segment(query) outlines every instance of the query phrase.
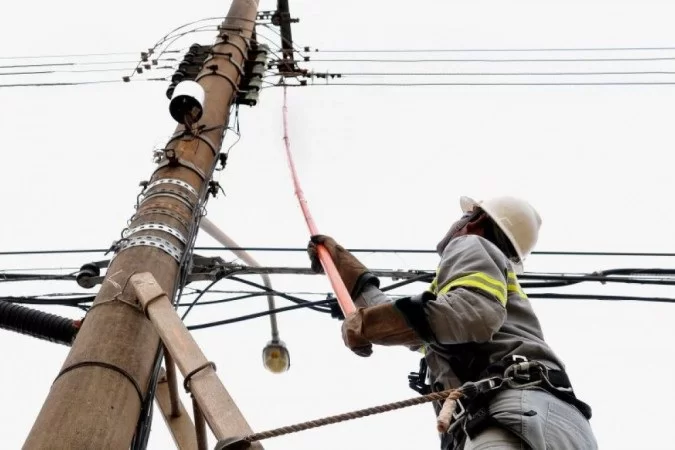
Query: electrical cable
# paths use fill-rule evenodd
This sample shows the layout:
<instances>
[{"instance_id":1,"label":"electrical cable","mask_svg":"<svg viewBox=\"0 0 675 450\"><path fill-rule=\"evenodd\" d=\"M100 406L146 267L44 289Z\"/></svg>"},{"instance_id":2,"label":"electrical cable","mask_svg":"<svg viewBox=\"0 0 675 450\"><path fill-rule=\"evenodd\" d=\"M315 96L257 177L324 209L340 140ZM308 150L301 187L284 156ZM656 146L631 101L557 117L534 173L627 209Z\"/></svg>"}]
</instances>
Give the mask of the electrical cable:
<instances>
[{"instance_id":1,"label":"electrical cable","mask_svg":"<svg viewBox=\"0 0 675 450\"><path fill-rule=\"evenodd\" d=\"M614 283L641 284L670 285L670 286L675 285L675 279L671 280L651 280L644 278L640 278L636 279L632 278L622 278L606 276L603 272L598 272L597 275L583 275L579 276L561 275L554 276L548 275L529 274L519 275L518 279L529 280L556 280L568 282L566 285L575 284L586 281L595 281L603 283L613 282ZM545 283L522 283L521 286L530 288L543 287ZM544 287L552 287L547 285Z\"/></svg>"},{"instance_id":2,"label":"electrical cable","mask_svg":"<svg viewBox=\"0 0 675 450\"><path fill-rule=\"evenodd\" d=\"M612 295L580 294L570 294L548 293L535 293L527 295L529 298L544 299L557 299L580 300L590 300L613 301L631 301L646 302L669 303L675 303L675 298L653 297L625 296Z\"/></svg>"},{"instance_id":3,"label":"electrical cable","mask_svg":"<svg viewBox=\"0 0 675 450\"><path fill-rule=\"evenodd\" d=\"M0 60L21 59L37 59L56 58L89 57L112 56L133 55L137 55L139 52L112 52L108 53L96 53L74 54L52 55L36 55L14 56L0 56Z\"/></svg>"},{"instance_id":4,"label":"electrical cable","mask_svg":"<svg viewBox=\"0 0 675 450\"><path fill-rule=\"evenodd\" d=\"M0 283L4 282L21 281L70 281L75 280L75 275L71 274L56 275L48 274L28 274L22 273L18 274L14 273L0 273Z\"/></svg>"},{"instance_id":5,"label":"electrical cable","mask_svg":"<svg viewBox=\"0 0 675 450\"><path fill-rule=\"evenodd\" d=\"M86 62L68 61L70 62L54 63L26 64L0 66L0 69L17 68L42 67L65 66L77 66L100 65L125 64L133 64L138 62L136 61L92 61ZM174 62L177 60L174 58L167 58L160 61L169 61Z\"/></svg>"},{"instance_id":6,"label":"electrical cable","mask_svg":"<svg viewBox=\"0 0 675 450\"><path fill-rule=\"evenodd\" d=\"M675 50L675 47L669 47L606 47L584 48L475 48L463 49L459 48L447 49L323 49L307 47L303 48L305 52L314 53L320 52L321 53L432 53L455 52L558 52L569 51L573 52L600 51L664 51Z\"/></svg>"},{"instance_id":7,"label":"electrical cable","mask_svg":"<svg viewBox=\"0 0 675 450\"><path fill-rule=\"evenodd\" d=\"M270 295L270 293L262 292L258 292L249 291L244 295L231 297L215 300L202 301L194 306L202 306L218 304L227 303L234 301L242 300L252 298ZM182 307L189 306L193 304L192 302L188 303L180 303L176 306ZM217 292L211 291L211 293L235 293L238 291L215 291ZM184 297L189 294L183 294ZM244 292L243 290L238 292Z\"/></svg>"},{"instance_id":8,"label":"electrical cable","mask_svg":"<svg viewBox=\"0 0 675 450\"><path fill-rule=\"evenodd\" d=\"M87 73L110 72L127 72L134 69L126 68L116 68L94 69L86 69L80 70L76 69L68 70L54 70L44 71L22 72L0 72L0 76L10 76L23 75L21 76L40 75L62 73ZM175 68L172 66L161 66L159 67L153 67L153 71L164 70L170 70Z\"/></svg>"},{"instance_id":9,"label":"electrical cable","mask_svg":"<svg viewBox=\"0 0 675 450\"><path fill-rule=\"evenodd\" d=\"M675 298L626 296L605 295L566 294L545 293L539 293L528 295L529 298L548 299L553 299L590 300L613 301L631 301L646 302L675 303ZM336 300L333 298L302 304L298 304L241 316L233 318L217 321L188 326L187 329L191 331L215 327L258 318L271 314L277 314L283 312L304 308L308 308L316 305L337 304Z\"/></svg>"},{"instance_id":10,"label":"electrical cable","mask_svg":"<svg viewBox=\"0 0 675 450\"><path fill-rule=\"evenodd\" d=\"M662 46L650 47L606 47L584 48L471 48L463 49L459 48L447 49L330 49L325 49L301 46L296 46L295 50L301 53L426 53L467 52L557 52L568 51L572 52L603 51L664 51L675 50L675 47ZM118 56L129 55L138 55L137 51L131 52L118 52L96 53L39 55L30 55L0 56L0 60L23 59L36 59L82 57ZM224 17L202 19L179 27L173 30L169 34L173 33L183 27L209 20L222 20ZM261 24L284 40L280 33L266 24Z\"/></svg>"},{"instance_id":11,"label":"electrical cable","mask_svg":"<svg viewBox=\"0 0 675 450\"><path fill-rule=\"evenodd\" d=\"M66 306L79 307L86 303L93 302L96 296L89 295L78 297L73 297L57 299L57 300L39 297L45 297L43 294L39 296L10 296L0 297L0 300L8 303L25 304L33 305L54 306Z\"/></svg>"},{"instance_id":12,"label":"electrical cable","mask_svg":"<svg viewBox=\"0 0 675 450\"><path fill-rule=\"evenodd\" d=\"M326 299L302 304L297 304L265 311L261 312L219 321L187 326L187 329L191 331L196 330L214 327L257 318L288 311L304 308L314 309L318 306L332 303L336 303L336 299Z\"/></svg>"},{"instance_id":13,"label":"electrical cable","mask_svg":"<svg viewBox=\"0 0 675 450\"><path fill-rule=\"evenodd\" d=\"M336 59L332 58L326 59L311 59L308 61L294 61L297 62L339 62L378 63L439 63L443 62L462 63L470 63L474 62L487 63L520 63L524 62L531 63L558 62L626 62L649 61L674 61L675 57L638 57L630 58L536 58L524 59L520 58L506 59L466 59L462 58L458 59Z\"/></svg>"},{"instance_id":14,"label":"electrical cable","mask_svg":"<svg viewBox=\"0 0 675 450\"><path fill-rule=\"evenodd\" d=\"M531 255L562 256L614 256L637 257L675 257L675 253L669 252L621 252L599 251L533 251ZM51 249L29 250L0 251L0 256L63 254L105 253L110 249L104 248L96 249ZM307 252L307 247L236 247L214 246L204 246L200 247L195 247L195 251L217 251L240 250L251 252ZM354 248L346 250L352 253L391 253L414 254L437 254L437 250L425 249L415 249L393 248L389 249L379 248Z\"/></svg>"},{"instance_id":15,"label":"electrical cable","mask_svg":"<svg viewBox=\"0 0 675 450\"><path fill-rule=\"evenodd\" d=\"M670 286L675 285L675 269L664 269L620 268L586 274L544 273L527 273L519 275L519 280L542 280L531 283L525 282L520 283L521 287L528 290L546 288L563 287L584 282L644 284ZM325 296L331 294L324 292L281 292L271 289L266 289L263 285L231 276L238 271L230 271L212 282L207 288L182 295L196 295L198 299L189 303L177 303L177 307L189 306L191 311L193 306L209 305L223 303L271 294L303 305L307 300L301 299L296 295L318 295ZM52 306L60 306L83 307L94 301L95 296L91 295L77 294L57 293L12 297L0 297L0 300L13 303ZM261 291L223 290L213 290L212 285L224 278L228 278L261 289ZM434 275L431 271L380 288L384 292L417 282L430 282ZM198 301L208 292L215 294L245 294L239 296L201 302ZM323 312L328 312L323 308L317 308Z\"/></svg>"},{"instance_id":16,"label":"electrical cable","mask_svg":"<svg viewBox=\"0 0 675 450\"><path fill-rule=\"evenodd\" d=\"M25 307L4 301L0 301L0 329L4 329L48 341L67 345L71 344L79 328L78 323L74 320L58 316L38 310Z\"/></svg>"},{"instance_id":17,"label":"electrical cable","mask_svg":"<svg viewBox=\"0 0 675 450\"><path fill-rule=\"evenodd\" d=\"M170 51L171 46L179 39L189 34L201 32L210 32L208 31L217 32L217 28L214 30L212 25L207 26L199 27L195 29L187 31L176 36L165 46L163 50L161 50L157 56L157 58L161 58L166 52ZM132 70L129 76L132 77L137 73L136 68Z\"/></svg>"},{"instance_id":18,"label":"electrical cable","mask_svg":"<svg viewBox=\"0 0 675 450\"><path fill-rule=\"evenodd\" d=\"M177 27L172 30L159 39L148 51L150 55L154 54L160 46L173 37L173 34L184 28L204 22L218 20L220 24L226 17L212 17L210 18L205 18L196 20ZM255 24L259 21L241 17L228 17L232 20L239 20ZM136 69L141 66L141 62L139 62L135 69L129 76L130 78L134 77ZM196 27L198 29L215 25L204 25L206 26ZM189 31L182 34L181 36L191 33ZM170 44L164 48L168 48ZM173 42L175 42L175 38Z\"/></svg>"},{"instance_id":19,"label":"electrical cable","mask_svg":"<svg viewBox=\"0 0 675 450\"><path fill-rule=\"evenodd\" d=\"M388 86L395 87L417 87L464 86L627 86L652 85L656 86L675 85L675 82L658 82L653 82L538 82L497 82L493 83L487 82L458 82L414 83L397 83L393 82L389 83L335 83L331 82L323 83L310 83L303 85L288 84L284 86L292 87L323 86L349 86L372 87L384 87ZM263 87L262 89L268 89L272 87L279 87L275 85Z\"/></svg>"},{"instance_id":20,"label":"electrical cable","mask_svg":"<svg viewBox=\"0 0 675 450\"><path fill-rule=\"evenodd\" d=\"M200 292L192 303L190 303L187 309L182 316L180 320L184 321L193 307L197 304L204 294L206 294L211 288L225 277L218 276L208 285L207 285L205 289ZM177 303L176 306L180 306Z\"/></svg>"},{"instance_id":21,"label":"electrical cable","mask_svg":"<svg viewBox=\"0 0 675 450\"><path fill-rule=\"evenodd\" d=\"M628 71L582 72L456 72L451 72L340 72L336 74L341 77L392 76L436 76L440 77L447 76L542 76L582 76L589 75L596 76L619 75L675 75L675 71ZM306 76L311 77L324 78L323 72L309 72Z\"/></svg>"},{"instance_id":22,"label":"electrical cable","mask_svg":"<svg viewBox=\"0 0 675 450\"><path fill-rule=\"evenodd\" d=\"M319 312L330 313L330 309L322 308L317 307L312 305L306 300L271 289L263 285L247 280L234 276L230 276L229 279L235 281L252 286L275 295L293 302L297 304L303 304L307 305L311 309Z\"/></svg>"},{"instance_id":23,"label":"electrical cable","mask_svg":"<svg viewBox=\"0 0 675 450\"><path fill-rule=\"evenodd\" d=\"M36 83L7 84L0 84L0 88L32 87L43 87L66 86L71 86L94 85L100 84L123 83L125 81L121 80L101 80L91 81L69 82L58 82ZM136 82L159 81L165 82L166 79L151 78L147 79L140 79L130 80L130 82Z\"/></svg>"}]
</instances>

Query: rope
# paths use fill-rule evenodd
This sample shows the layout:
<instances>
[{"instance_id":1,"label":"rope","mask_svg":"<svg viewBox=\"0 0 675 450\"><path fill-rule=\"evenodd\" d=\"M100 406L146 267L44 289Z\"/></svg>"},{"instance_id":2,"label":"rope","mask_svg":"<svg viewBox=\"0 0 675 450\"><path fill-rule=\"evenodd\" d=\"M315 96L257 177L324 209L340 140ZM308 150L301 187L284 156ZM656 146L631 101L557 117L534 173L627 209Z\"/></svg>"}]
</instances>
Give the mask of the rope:
<instances>
[{"instance_id":1,"label":"rope","mask_svg":"<svg viewBox=\"0 0 675 450\"><path fill-rule=\"evenodd\" d=\"M243 440L249 443L265 439L277 437L284 435L351 420L417 405L439 400L444 400L449 398L455 400L460 399L464 394L461 388L437 392L396 402L386 404L341 414L278 428L246 436Z\"/></svg>"}]
</instances>

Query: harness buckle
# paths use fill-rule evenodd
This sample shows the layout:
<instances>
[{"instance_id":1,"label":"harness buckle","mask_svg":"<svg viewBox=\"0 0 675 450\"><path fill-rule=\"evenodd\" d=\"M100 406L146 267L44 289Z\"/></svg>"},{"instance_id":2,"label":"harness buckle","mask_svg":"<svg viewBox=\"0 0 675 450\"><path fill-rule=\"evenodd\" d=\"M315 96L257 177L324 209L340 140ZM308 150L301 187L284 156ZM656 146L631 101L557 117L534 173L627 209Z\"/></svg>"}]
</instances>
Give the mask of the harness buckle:
<instances>
[{"instance_id":1,"label":"harness buckle","mask_svg":"<svg viewBox=\"0 0 675 450\"><path fill-rule=\"evenodd\" d=\"M456 408L452 415L454 421L456 421L463 417L466 413L466 409L463 403L460 399L454 401L456 401Z\"/></svg>"},{"instance_id":2,"label":"harness buckle","mask_svg":"<svg viewBox=\"0 0 675 450\"><path fill-rule=\"evenodd\" d=\"M509 358L513 363L505 370L505 376L509 374L516 380L529 381L533 378L530 373L531 363L527 357L520 355L513 354Z\"/></svg>"},{"instance_id":3,"label":"harness buckle","mask_svg":"<svg viewBox=\"0 0 675 450\"><path fill-rule=\"evenodd\" d=\"M528 360L528 358L524 356L520 355L512 354L514 355L510 355L510 359L515 363L523 362L527 362Z\"/></svg>"},{"instance_id":4,"label":"harness buckle","mask_svg":"<svg viewBox=\"0 0 675 450\"><path fill-rule=\"evenodd\" d=\"M502 387L504 380L502 377L492 377L477 381L476 383L478 388L478 393L482 393L498 389Z\"/></svg>"},{"instance_id":5,"label":"harness buckle","mask_svg":"<svg viewBox=\"0 0 675 450\"><path fill-rule=\"evenodd\" d=\"M504 384L504 379L501 377L490 377L474 382L465 383L463 387L465 402L471 402L478 396L488 392L500 389ZM452 415L455 421L463 417L467 412L466 407L462 401L459 398L456 402L456 408Z\"/></svg>"}]
</instances>

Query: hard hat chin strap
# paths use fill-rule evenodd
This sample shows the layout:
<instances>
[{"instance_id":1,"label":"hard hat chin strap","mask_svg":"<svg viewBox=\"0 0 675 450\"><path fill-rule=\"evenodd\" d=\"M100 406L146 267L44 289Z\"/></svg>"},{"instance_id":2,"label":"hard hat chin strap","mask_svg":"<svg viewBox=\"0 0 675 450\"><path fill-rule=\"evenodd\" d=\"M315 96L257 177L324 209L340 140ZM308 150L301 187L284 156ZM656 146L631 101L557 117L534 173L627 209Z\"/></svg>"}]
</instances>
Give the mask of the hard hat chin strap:
<instances>
[{"instance_id":1,"label":"hard hat chin strap","mask_svg":"<svg viewBox=\"0 0 675 450\"><path fill-rule=\"evenodd\" d=\"M511 242L498 226L481 208L477 207L472 211L465 213L459 220L454 223L441 241L437 244L437 251L441 256L443 251L450 241L455 237L467 234L473 234L480 235L494 244L514 263L520 263L520 259Z\"/></svg>"},{"instance_id":2,"label":"hard hat chin strap","mask_svg":"<svg viewBox=\"0 0 675 450\"><path fill-rule=\"evenodd\" d=\"M480 216L484 211L477 209L476 210L467 212L458 220L454 223L452 225L446 234L441 240L438 244L436 248L439 255L442 255L445 248L452 238L465 234L467 233L459 233L464 230L466 226Z\"/></svg>"},{"instance_id":3,"label":"hard hat chin strap","mask_svg":"<svg viewBox=\"0 0 675 450\"><path fill-rule=\"evenodd\" d=\"M519 257L513 245L506 235L494 221L488 218L488 220L484 225L484 233L483 237L495 244L512 262L517 263L521 262Z\"/></svg>"}]
</instances>

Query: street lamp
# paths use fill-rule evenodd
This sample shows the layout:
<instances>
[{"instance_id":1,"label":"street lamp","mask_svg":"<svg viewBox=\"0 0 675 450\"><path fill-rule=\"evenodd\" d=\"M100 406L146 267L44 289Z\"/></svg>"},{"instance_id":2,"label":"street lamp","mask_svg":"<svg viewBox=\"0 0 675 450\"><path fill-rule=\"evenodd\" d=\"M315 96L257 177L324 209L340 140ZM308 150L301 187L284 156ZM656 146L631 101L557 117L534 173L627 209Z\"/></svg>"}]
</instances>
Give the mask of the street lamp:
<instances>
[{"instance_id":1,"label":"street lamp","mask_svg":"<svg viewBox=\"0 0 675 450\"><path fill-rule=\"evenodd\" d=\"M279 335L277 322L275 313L270 313L271 339L263 349L263 363L266 369L273 373L282 373L286 371L290 368L290 354L284 342L280 340ZM214 224L203 216L200 227L224 247L238 248L238 244L228 236ZM244 250L232 250L235 255L247 264L254 267L260 267L260 264ZM275 301L274 296L271 292L267 294L268 304L269 311L275 310ZM263 283L268 289L272 289L271 281L268 274L261 274Z\"/></svg>"},{"instance_id":2,"label":"street lamp","mask_svg":"<svg viewBox=\"0 0 675 450\"><path fill-rule=\"evenodd\" d=\"M262 355L263 357L263 363L266 369L273 373L282 373L287 371L290 367L290 355L284 342L280 340L272 340L264 347Z\"/></svg>"}]
</instances>

